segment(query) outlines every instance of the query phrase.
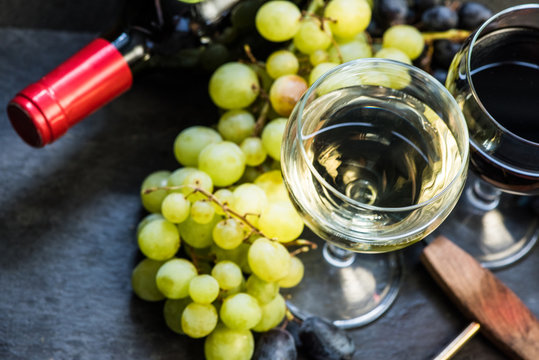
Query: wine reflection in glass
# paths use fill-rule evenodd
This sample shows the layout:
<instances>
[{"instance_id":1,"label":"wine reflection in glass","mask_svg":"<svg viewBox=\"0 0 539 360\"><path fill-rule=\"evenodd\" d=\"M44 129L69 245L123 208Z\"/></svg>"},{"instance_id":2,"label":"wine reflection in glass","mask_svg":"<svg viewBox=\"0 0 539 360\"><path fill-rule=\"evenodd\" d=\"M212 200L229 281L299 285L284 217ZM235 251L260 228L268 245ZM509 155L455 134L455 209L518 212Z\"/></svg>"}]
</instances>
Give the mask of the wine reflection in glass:
<instances>
[{"instance_id":1,"label":"wine reflection in glass","mask_svg":"<svg viewBox=\"0 0 539 360\"><path fill-rule=\"evenodd\" d=\"M419 241L440 225L454 207L464 186L468 161L468 135L465 120L454 99L444 87L428 74L412 66L390 60L376 59L361 59L341 65L331 70L315 82L298 102L288 122L283 143L281 161L284 180L292 200L310 229L322 240L319 250L307 252L302 259L306 264L305 278L296 288L288 289L289 307L300 318L310 315L323 316L344 328L364 325L378 318L395 300L400 279L399 256L394 251Z\"/></svg>"},{"instance_id":2,"label":"wine reflection in glass","mask_svg":"<svg viewBox=\"0 0 539 360\"><path fill-rule=\"evenodd\" d=\"M452 62L446 83L447 87L461 108L468 124L470 140L471 168L474 174L470 179L464 195L450 217L438 230L475 257L487 268L496 268L512 264L530 251L539 236L539 216L533 212L530 205L533 199L521 195L539 195L539 4L529 4L509 8L493 16L466 40Z\"/></svg>"}]
</instances>

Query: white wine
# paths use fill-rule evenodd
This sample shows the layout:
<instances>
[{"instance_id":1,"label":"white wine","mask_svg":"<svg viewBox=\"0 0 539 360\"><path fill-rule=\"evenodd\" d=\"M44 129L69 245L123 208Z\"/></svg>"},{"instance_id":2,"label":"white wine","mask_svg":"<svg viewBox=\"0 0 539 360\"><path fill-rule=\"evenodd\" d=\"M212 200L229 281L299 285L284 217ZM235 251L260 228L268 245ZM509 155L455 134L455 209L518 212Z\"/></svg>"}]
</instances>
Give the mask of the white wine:
<instances>
[{"instance_id":1,"label":"white wine","mask_svg":"<svg viewBox=\"0 0 539 360\"><path fill-rule=\"evenodd\" d=\"M456 139L444 120L428 106L415 98L401 91L379 86L362 85L343 88L321 96L307 105L303 111L301 134L301 147L292 151L303 152L306 162L290 166L288 185L303 214L312 218L311 223L319 222L316 214L331 216L328 221L339 222L371 242L358 244L349 238L343 240L339 234L327 234L338 244L355 251L388 251L405 246L420 239L436 219L440 209L454 201L457 193L450 199L443 197L439 204L426 211L413 211L415 206L433 199L455 179L463 161ZM384 239L377 237L378 232L384 232Z\"/></svg>"}]
</instances>

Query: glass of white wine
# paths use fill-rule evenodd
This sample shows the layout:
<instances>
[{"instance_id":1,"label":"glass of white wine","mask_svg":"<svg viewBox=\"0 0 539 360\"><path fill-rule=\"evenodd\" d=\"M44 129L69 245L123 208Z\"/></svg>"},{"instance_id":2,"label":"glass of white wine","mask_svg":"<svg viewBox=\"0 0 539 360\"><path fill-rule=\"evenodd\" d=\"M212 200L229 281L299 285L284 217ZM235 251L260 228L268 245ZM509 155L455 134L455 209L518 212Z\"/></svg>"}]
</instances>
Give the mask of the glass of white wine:
<instances>
[{"instance_id":1,"label":"glass of white wine","mask_svg":"<svg viewBox=\"0 0 539 360\"><path fill-rule=\"evenodd\" d=\"M361 59L340 65L322 76L308 90L297 104L287 124L282 150L282 171L291 199L309 227L323 242L319 250L309 252L302 258L306 266L305 278L299 286L289 290L289 306L300 318L310 315L324 316L343 328L362 326L378 318L396 298L400 277L399 256L392 252L417 242L437 228L455 206L464 186L468 163L468 133L463 115L454 99L442 84L418 68L396 61L380 59Z\"/></svg>"}]
</instances>

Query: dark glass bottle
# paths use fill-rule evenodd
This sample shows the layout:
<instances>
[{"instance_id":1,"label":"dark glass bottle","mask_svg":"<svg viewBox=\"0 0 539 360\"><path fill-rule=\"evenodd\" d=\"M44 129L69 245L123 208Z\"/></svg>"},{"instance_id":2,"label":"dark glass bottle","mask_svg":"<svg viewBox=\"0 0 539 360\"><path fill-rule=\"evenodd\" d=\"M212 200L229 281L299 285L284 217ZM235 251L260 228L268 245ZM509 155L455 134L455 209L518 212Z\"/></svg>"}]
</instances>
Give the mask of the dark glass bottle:
<instances>
[{"instance_id":1,"label":"dark glass bottle","mask_svg":"<svg viewBox=\"0 0 539 360\"><path fill-rule=\"evenodd\" d=\"M133 82L133 75L146 68L181 66L185 51L200 46L217 26L237 0L207 0L201 3L189 4L176 0L130 0L126 9L126 14L116 28L94 40L40 80L28 86L17 94L9 103L7 107L8 116L15 130L25 142L35 147L42 147L58 139L71 127L130 88Z\"/></svg>"}]
</instances>

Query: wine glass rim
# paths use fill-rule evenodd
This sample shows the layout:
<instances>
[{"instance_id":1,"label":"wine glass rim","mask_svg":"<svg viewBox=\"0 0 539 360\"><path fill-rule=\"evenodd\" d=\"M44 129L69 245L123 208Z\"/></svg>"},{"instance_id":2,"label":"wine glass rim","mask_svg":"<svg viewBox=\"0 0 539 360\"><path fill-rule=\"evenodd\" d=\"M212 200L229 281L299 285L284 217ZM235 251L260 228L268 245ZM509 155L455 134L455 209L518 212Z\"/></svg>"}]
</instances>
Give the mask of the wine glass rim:
<instances>
[{"instance_id":1,"label":"wine glass rim","mask_svg":"<svg viewBox=\"0 0 539 360\"><path fill-rule=\"evenodd\" d=\"M515 133L505 127L494 118L485 107L477 93L472 79L471 62L473 50L477 41L482 35L484 30L493 22L500 18L500 17L512 12L527 9L539 9L539 4L530 3L528 4L517 5L503 10L495 14L485 21L474 33L470 42L469 49L466 55L466 77L470 87L472 94L480 108L497 127L504 133L530 145L535 146L539 146L539 143L522 137Z\"/></svg>"},{"instance_id":2,"label":"wine glass rim","mask_svg":"<svg viewBox=\"0 0 539 360\"><path fill-rule=\"evenodd\" d=\"M328 189L341 199L357 207L373 211L398 212L411 211L423 208L435 202L447 192L454 187L458 180L467 169L469 153L469 145L468 130L464 116L455 99L443 85L431 75L419 68L399 61L389 59L377 58L363 58L350 61L339 65L329 70L317 79L309 88L303 96L298 104L298 108L296 139L302 157L309 170L324 187ZM459 124L464 134L463 144L461 156L462 160L457 171L454 176L448 184L434 196L427 200L417 204L400 207L382 207L363 203L349 197L327 182L314 167L308 159L305 149L302 145L303 137L302 120L305 106L311 95L321 82L333 74L345 68L361 64L369 64L367 63L386 64L405 69L424 77L431 82L439 89L451 104L451 108L455 110L457 115Z\"/></svg>"}]
</instances>

